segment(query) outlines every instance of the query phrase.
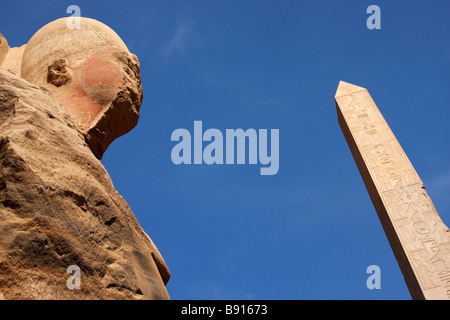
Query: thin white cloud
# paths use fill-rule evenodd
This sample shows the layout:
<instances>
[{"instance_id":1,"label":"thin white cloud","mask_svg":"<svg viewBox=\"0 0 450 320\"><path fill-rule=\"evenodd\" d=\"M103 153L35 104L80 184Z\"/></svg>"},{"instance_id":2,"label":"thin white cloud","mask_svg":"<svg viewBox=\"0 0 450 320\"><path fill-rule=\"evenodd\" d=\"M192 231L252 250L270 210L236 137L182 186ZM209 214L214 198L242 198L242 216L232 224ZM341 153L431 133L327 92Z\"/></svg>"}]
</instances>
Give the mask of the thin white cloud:
<instances>
[{"instance_id":1,"label":"thin white cloud","mask_svg":"<svg viewBox=\"0 0 450 320\"><path fill-rule=\"evenodd\" d=\"M448 171L444 171L428 181L424 181L425 186L428 193L435 205L437 210L441 217L447 225L449 225L448 220L450 217L449 212L449 208L450 203L448 195L450 191L450 169L446 170Z\"/></svg>"},{"instance_id":2,"label":"thin white cloud","mask_svg":"<svg viewBox=\"0 0 450 320\"><path fill-rule=\"evenodd\" d=\"M269 99L265 99L261 100L261 104L266 107L271 108L277 109L277 110L286 112L290 111L290 110L284 101L283 101L279 99L271 98L267 98Z\"/></svg>"},{"instance_id":3,"label":"thin white cloud","mask_svg":"<svg viewBox=\"0 0 450 320\"><path fill-rule=\"evenodd\" d=\"M289 107L283 100L275 98L246 98L242 101L246 107L250 109L256 109L261 110L261 108L263 108L267 110L277 110L275 111L286 113L291 112L291 109Z\"/></svg>"},{"instance_id":4,"label":"thin white cloud","mask_svg":"<svg viewBox=\"0 0 450 320\"><path fill-rule=\"evenodd\" d=\"M433 187L439 188L440 187L446 187L450 186L450 170L448 170L448 171L436 177L432 182Z\"/></svg>"},{"instance_id":5,"label":"thin white cloud","mask_svg":"<svg viewBox=\"0 0 450 320\"><path fill-rule=\"evenodd\" d=\"M247 292L242 291L242 288L238 287L231 287L230 285L211 280L209 281L205 280L200 284L196 284L190 291L191 296L195 299L227 300L250 300L255 298L255 294Z\"/></svg>"},{"instance_id":6,"label":"thin white cloud","mask_svg":"<svg viewBox=\"0 0 450 320\"><path fill-rule=\"evenodd\" d=\"M172 38L162 50L162 56L166 59L170 58L175 52L182 53L186 50L186 48L192 44L192 41L195 36L193 29L195 25L195 21L189 18L179 18L176 29Z\"/></svg>"}]
</instances>

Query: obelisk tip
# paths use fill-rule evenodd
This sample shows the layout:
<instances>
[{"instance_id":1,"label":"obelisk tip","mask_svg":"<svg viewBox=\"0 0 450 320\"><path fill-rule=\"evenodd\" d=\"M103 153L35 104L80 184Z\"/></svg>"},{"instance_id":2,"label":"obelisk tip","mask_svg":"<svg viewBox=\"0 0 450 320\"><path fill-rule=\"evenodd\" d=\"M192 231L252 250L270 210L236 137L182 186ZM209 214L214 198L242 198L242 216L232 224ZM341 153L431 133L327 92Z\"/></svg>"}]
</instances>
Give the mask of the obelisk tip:
<instances>
[{"instance_id":1,"label":"obelisk tip","mask_svg":"<svg viewBox=\"0 0 450 320\"><path fill-rule=\"evenodd\" d=\"M354 85L344 81L340 81L335 95L335 98L339 96L342 96L354 93L360 91L366 90L365 88Z\"/></svg>"}]
</instances>

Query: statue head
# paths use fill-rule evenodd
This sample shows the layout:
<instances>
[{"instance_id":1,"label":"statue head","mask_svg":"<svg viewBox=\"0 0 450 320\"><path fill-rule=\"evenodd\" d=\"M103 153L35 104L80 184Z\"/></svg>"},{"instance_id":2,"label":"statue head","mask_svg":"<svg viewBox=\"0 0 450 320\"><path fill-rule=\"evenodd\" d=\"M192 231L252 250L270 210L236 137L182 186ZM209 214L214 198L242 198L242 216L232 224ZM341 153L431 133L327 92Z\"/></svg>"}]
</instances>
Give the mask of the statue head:
<instances>
[{"instance_id":1,"label":"statue head","mask_svg":"<svg viewBox=\"0 0 450 320\"><path fill-rule=\"evenodd\" d=\"M66 107L78 129L85 137L96 157L100 159L107 148L112 141L131 130L138 122L140 105L143 97L139 62L136 56L130 52L119 36L107 26L93 19L81 18L79 28L69 28L67 24L68 18L61 18L46 25L34 34L27 44L23 52L20 76L32 83L50 90L58 102Z\"/></svg>"}]
</instances>

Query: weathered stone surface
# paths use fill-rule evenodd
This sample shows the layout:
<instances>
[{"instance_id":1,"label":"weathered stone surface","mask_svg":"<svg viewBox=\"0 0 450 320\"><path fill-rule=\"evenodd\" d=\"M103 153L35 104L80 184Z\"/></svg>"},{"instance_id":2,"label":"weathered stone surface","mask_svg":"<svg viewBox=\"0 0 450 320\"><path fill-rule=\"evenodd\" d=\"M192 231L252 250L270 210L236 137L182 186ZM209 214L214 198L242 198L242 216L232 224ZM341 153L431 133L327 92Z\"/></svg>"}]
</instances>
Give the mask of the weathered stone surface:
<instances>
[{"instance_id":1,"label":"weathered stone surface","mask_svg":"<svg viewBox=\"0 0 450 320\"><path fill-rule=\"evenodd\" d=\"M22 60L22 56L25 49L26 45L20 47L16 47L10 48L7 41L0 32L0 67L1 67L14 73L15 74L20 76Z\"/></svg>"},{"instance_id":2,"label":"weathered stone surface","mask_svg":"<svg viewBox=\"0 0 450 320\"><path fill-rule=\"evenodd\" d=\"M404 277L412 297L416 299L450 299L450 232L439 216L421 180L366 89L341 81L335 96L339 123L355 160Z\"/></svg>"},{"instance_id":3,"label":"weathered stone surface","mask_svg":"<svg viewBox=\"0 0 450 320\"><path fill-rule=\"evenodd\" d=\"M82 18L81 29L74 32L66 27L66 19L60 19L45 26L25 45L19 48L9 48L5 39L0 35L0 298L11 299L169 299L165 286L170 276L167 266L153 242L142 229L125 201L114 188L111 179L99 160L110 143L136 125L142 100L142 87L139 74L139 62L112 30L95 20ZM71 265L77 265L81 270L81 290L69 290L66 285L67 269Z\"/></svg>"},{"instance_id":4,"label":"weathered stone surface","mask_svg":"<svg viewBox=\"0 0 450 320\"><path fill-rule=\"evenodd\" d=\"M69 72L67 71L66 66L66 62L64 59L60 59L55 61L48 67L47 78L47 82L52 84L57 87L67 84L70 80L71 82L72 78Z\"/></svg>"},{"instance_id":5,"label":"weathered stone surface","mask_svg":"<svg viewBox=\"0 0 450 320\"><path fill-rule=\"evenodd\" d=\"M100 162L93 154L82 135L75 129L75 125L66 109L57 103L50 92L31 84L7 71L0 69L0 293L7 299L92 299L137 299L142 298L163 299L168 298L164 283L168 281L169 273L157 249L139 225L127 204L114 188L109 176ZM70 265L77 265L82 269L81 290L70 291L66 286L66 268Z\"/></svg>"},{"instance_id":6,"label":"weathered stone surface","mask_svg":"<svg viewBox=\"0 0 450 320\"><path fill-rule=\"evenodd\" d=\"M6 39L5 39L1 33L0 34L0 65L2 65L3 61L4 61L9 50L9 46Z\"/></svg>"}]
</instances>

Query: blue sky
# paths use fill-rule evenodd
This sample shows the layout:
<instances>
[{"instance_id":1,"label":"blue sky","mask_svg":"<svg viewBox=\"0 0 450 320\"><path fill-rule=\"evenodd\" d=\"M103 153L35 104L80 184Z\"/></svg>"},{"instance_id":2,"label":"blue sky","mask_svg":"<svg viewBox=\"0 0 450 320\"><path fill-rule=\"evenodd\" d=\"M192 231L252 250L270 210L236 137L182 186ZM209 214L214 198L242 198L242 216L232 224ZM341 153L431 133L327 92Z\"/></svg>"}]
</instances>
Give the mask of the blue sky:
<instances>
[{"instance_id":1,"label":"blue sky","mask_svg":"<svg viewBox=\"0 0 450 320\"><path fill-rule=\"evenodd\" d=\"M67 16L66 9L72 3L81 7L81 15L99 20L114 29L140 61L144 95L139 124L133 131L115 141L105 153L103 161L117 189L127 201L142 226L158 247L173 275L167 287L172 299L411 299L404 280L337 121L334 96L339 81L343 80L367 88L422 179L443 221L450 226L450 183L449 112L450 26L448 1L340 1L248 0L242 1L187 0L177 1L10 1L1 5L0 29L11 46L21 46L42 26L57 18ZM194 120L202 120L204 129L280 129L280 170L275 176L259 175L260 165L174 165L171 160L171 133L179 127L193 132ZM373 3L381 8L381 30L368 30L366 8ZM368 265L378 265L381 270L381 290L369 290L366 286Z\"/></svg>"}]
</instances>

